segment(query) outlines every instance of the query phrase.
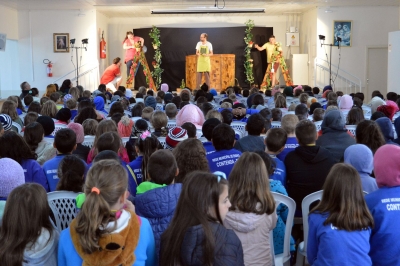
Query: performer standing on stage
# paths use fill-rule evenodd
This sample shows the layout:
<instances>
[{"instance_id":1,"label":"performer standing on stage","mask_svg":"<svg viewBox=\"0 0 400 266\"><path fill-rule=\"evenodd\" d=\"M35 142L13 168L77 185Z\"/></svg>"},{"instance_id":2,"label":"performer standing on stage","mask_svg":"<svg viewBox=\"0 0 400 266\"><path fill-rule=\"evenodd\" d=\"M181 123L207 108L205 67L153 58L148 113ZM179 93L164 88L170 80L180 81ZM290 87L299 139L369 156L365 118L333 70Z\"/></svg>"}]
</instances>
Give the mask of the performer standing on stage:
<instances>
[{"instance_id":1,"label":"performer standing on stage","mask_svg":"<svg viewBox=\"0 0 400 266\"><path fill-rule=\"evenodd\" d=\"M123 42L123 47L126 51L125 58L125 62L127 66L127 77L131 76L130 75L130 71L133 63L134 56L139 54L141 52L136 50L136 44L137 46L140 41L140 44L143 48L144 43L144 39L138 36L134 36L133 32L132 31L128 31L125 38ZM138 63L140 62L135 62Z\"/></svg>"},{"instance_id":2,"label":"performer standing on stage","mask_svg":"<svg viewBox=\"0 0 400 266\"><path fill-rule=\"evenodd\" d=\"M269 39L269 42L266 43L261 47L256 44L255 43L255 48L256 48L260 51L267 50L267 60L268 64L267 71L270 70L272 74L272 82L271 87L273 87L277 84L279 84L278 80L276 78L276 72L277 72L280 65L281 64L277 61L275 62L271 62L271 58L273 53L277 50L277 51L282 52L282 48L277 46L276 45L275 35L271 35Z\"/></svg>"},{"instance_id":3,"label":"performer standing on stage","mask_svg":"<svg viewBox=\"0 0 400 266\"><path fill-rule=\"evenodd\" d=\"M213 50L212 45L211 43L207 41L208 36L205 32L200 35L200 42L197 43L196 48L196 54L198 58L197 65L197 69L196 88L194 89L199 89L202 78L202 74L205 74L206 83L210 88L210 77L211 65L210 58L213 54Z\"/></svg>"}]
</instances>

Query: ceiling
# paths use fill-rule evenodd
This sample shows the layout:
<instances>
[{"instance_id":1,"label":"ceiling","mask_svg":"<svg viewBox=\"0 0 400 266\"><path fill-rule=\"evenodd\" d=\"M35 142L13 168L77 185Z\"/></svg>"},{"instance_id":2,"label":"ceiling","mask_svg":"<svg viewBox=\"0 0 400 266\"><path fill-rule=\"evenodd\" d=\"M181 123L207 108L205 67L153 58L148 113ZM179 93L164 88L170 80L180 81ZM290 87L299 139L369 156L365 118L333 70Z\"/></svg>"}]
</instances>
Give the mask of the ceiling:
<instances>
[{"instance_id":1,"label":"ceiling","mask_svg":"<svg viewBox=\"0 0 400 266\"><path fill-rule=\"evenodd\" d=\"M78 9L84 10L96 8L100 12L111 18L113 17L152 16L172 16L170 15L150 15L150 10L164 8L177 8L181 9L199 7L214 7L215 0L206 0L202 1L190 0L159 0L155 1L151 0L0 0L0 5L8 6L17 9L41 10ZM342 6L399 6L400 0L299 0L295 1L287 0L266 0L262 1L234 0L225 0L225 6L235 8L253 8L251 7L265 8L266 15L282 15L288 12L301 13L315 7L329 7L333 11L335 7ZM223 6L223 0L219 0L219 6ZM192 15L178 15L181 16L194 16Z\"/></svg>"}]
</instances>

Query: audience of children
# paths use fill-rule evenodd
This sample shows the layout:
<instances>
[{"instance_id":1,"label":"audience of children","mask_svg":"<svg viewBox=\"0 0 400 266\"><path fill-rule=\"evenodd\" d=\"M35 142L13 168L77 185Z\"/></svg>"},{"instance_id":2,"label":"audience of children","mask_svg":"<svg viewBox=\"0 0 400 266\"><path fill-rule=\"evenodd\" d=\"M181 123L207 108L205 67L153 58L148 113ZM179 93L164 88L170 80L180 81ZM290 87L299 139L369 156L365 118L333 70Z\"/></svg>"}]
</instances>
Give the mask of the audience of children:
<instances>
[{"instance_id":1,"label":"audience of children","mask_svg":"<svg viewBox=\"0 0 400 266\"><path fill-rule=\"evenodd\" d=\"M285 185L297 205L296 216L301 216L301 200L312 192L324 189L323 198L318 206L311 209L309 242L307 260L313 265L331 265L336 263L390 265L395 264L398 251L395 245L389 246L398 232L387 221L396 219L388 209L395 210L396 204L388 201L395 199L396 177L395 160L399 152L394 133L400 123L396 116L398 97L396 93L388 93L386 102L379 91L373 92L371 108L379 110L367 119L363 93L347 95L326 86L323 94L329 101L322 106L317 102L319 89L303 85L296 88L286 87L283 95L278 86L264 95L257 89L245 90L241 96L239 88L229 88L223 103L217 93L208 93L208 86L203 85L201 90L184 89L179 97L163 90L156 93L142 87L135 100L130 90L120 88L112 94L102 85L92 94L65 82L62 95L54 85L48 87L48 98L36 99L26 92L23 106L20 97L11 96L3 103L0 116L0 164L6 159L7 170L1 176L6 176L0 186L0 216L11 190L25 182L40 184L46 191L63 190L78 193L77 208L86 213L75 219L68 229L64 231L60 242L43 226L33 220L40 237L30 237L18 247L19 253L12 258L25 260L23 264L35 265L34 249L44 260L39 265L54 265L57 254L54 247L59 246L58 265L97 264L100 259L103 264L167 265L196 263L233 265L254 264L272 265L269 232L273 229L275 255L282 253L288 209L283 205L275 206L270 190L287 195ZM234 119L246 123L247 135L236 136L230 125ZM338 260L331 243L342 244L343 259ZM362 190L371 194L366 197L373 219L362 201ZM89 167L93 173L85 179L86 161L94 163ZM345 124L356 125L355 137L345 128ZM270 129L272 119L281 121L281 128ZM322 121L321 136L317 139L316 121ZM113 236L118 236L117 247L107 245ZM291 103L295 115L288 113L285 103ZM67 129L54 131L57 124L69 125ZM177 126L167 129L168 121L175 119ZM234 105L233 109L218 109L219 105ZM136 217L131 201L136 203L136 213L148 219ZM245 100L253 104L253 108L246 109ZM127 114L149 120L130 119ZM390 160L384 160L382 154L390 154ZM0 260L9 258L0 251ZM231 179L229 189L224 177ZM20 126L24 137L17 135ZM94 136L94 144L90 145L90 136ZM160 141L172 151L164 150ZM23 179L13 182L23 173ZM290 251L295 251L293 239ZM344 160L347 165L334 163ZM112 176L112 183L104 180ZM345 203L347 208L337 208ZM380 243L385 246L385 252L380 247ZM276 174L286 174L286 178Z\"/></svg>"}]
</instances>

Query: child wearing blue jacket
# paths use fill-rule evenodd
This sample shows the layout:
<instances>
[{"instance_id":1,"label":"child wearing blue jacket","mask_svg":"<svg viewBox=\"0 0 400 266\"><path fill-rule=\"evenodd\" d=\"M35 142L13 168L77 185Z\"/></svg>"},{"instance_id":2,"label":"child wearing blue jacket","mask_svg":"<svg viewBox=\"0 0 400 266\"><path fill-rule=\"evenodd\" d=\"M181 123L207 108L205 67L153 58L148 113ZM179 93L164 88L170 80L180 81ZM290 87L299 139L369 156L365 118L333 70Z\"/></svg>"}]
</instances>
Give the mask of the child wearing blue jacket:
<instances>
[{"instance_id":1,"label":"child wearing blue jacket","mask_svg":"<svg viewBox=\"0 0 400 266\"><path fill-rule=\"evenodd\" d=\"M151 225L155 238L156 244L157 256L159 255L161 234L167 229L174 214L177 203L181 192L182 184L180 183L175 184L174 181L179 172L175 158L170 150L158 150L150 156L147 169L149 181L142 182L138 187L136 197L134 202L136 211L137 214L148 219Z\"/></svg>"},{"instance_id":2,"label":"child wearing blue jacket","mask_svg":"<svg viewBox=\"0 0 400 266\"><path fill-rule=\"evenodd\" d=\"M371 257L373 264L378 266L385 265L391 266L396 265L400 265L400 246L398 240L400 236L400 228L398 224L400 217L400 166L399 162L400 158L400 146L391 145L384 145L377 150L374 156L374 172L378 187L378 190L366 195L365 199L369 209L374 219L375 223L370 239L371 249L369 254Z\"/></svg>"},{"instance_id":3,"label":"child wearing blue jacket","mask_svg":"<svg viewBox=\"0 0 400 266\"><path fill-rule=\"evenodd\" d=\"M374 225L374 221L369 211L365 202L359 175L356 169L350 165L340 163L333 166L326 179L323 189L323 195L320 202L310 213L308 218L309 224L309 228L307 250L307 259L310 265L320 266L323 265L364 265L373 265L369 255L370 249L369 239L371 234L371 229Z\"/></svg>"},{"instance_id":4,"label":"child wearing blue jacket","mask_svg":"<svg viewBox=\"0 0 400 266\"><path fill-rule=\"evenodd\" d=\"M62 231L58 248L58 266L92 265L155 265L155 246L153 233L147 219L137 216L133 204L128 201L128 179L126 171L122 165L116 160L103 160L93 164L87 175L84 188L85 200L80 211L68 228Z\"/></svg>"}]
</instances>

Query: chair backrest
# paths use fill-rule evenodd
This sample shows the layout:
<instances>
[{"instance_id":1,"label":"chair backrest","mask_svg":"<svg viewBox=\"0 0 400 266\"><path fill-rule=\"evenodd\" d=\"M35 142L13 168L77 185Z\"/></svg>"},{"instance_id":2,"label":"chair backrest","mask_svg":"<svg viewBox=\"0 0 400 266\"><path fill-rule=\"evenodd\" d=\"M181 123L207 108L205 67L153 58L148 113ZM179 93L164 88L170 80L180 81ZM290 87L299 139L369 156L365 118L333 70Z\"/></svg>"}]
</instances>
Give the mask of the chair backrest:
<instances>
[{"instance_id":1,"label":"chair backrest","mask_svg":"<svg viewBox=\"0 0 400 266\"><path fill-rule=\"evenodd\" d=\"M203 143L208 142L208 141L205 137L201 137L197 139L199 140Z\"/></svg>"},{"instance_id":2,"label":"chair backrest","mask_svg":"<svg viewBox=\"0 0 400 266\"><path fill-rule=\"evenodd\" d=\"M293 222L296 207L296 203L293 199L289 197L275 192L271 192L273 196L276 203L276 208L278 208L279 204L283 204L287 206L288 210L287 221L286 219L285 235L284 239L283 256L283 262L290 260L291 255L290 252L290 241Z\"/></svg>"},{"instance_id":3,"label":"chair backrest","mask_svg":"<svg viewBox=\"0 0 400 266\"><path fill-rule=\"evenodd\" d=\"M235 129L234 128L235 134L236 135L240 136L239 137L239 139L244 137L244 135L242 131Z\"/></svg>"},{"instance_id":4,"label":"chair backrest","mask_svg":"<svg viewBox=\"0 0 400 266\"><path fill-rule=\"evenodd\" d=\"M158 110L163 111L164 109L164 108L163 104L157 103L156 106L155 110Z\"/></svg>"},{"instance_id":5,"label":"chair backrest","mask_svg":"<svg viewBox=\"0 0 400 266\"><path fill-rule=\"evenodd\" d=\"M317 132L321 130L322 121L318 121L314 122L315 125L316 126L316 130Z\"/></svg>"},{"instance_id":6,"label":"chair backrest","mask_svg":"<svg viewBox=\"0 0 400 266\"><path fill-rule=\"evenodd\" d=\"M129 140L129 137L122 137L122 139L121 137L124 147Z\"/></svg>"},{"instance_id":7,"label":"chair backrest","mask_svg":"<svg viewBox=\"0 0 400 266\"><path fill-rule=\"evenodd\" d=\"M245 136L246 135L246 131L245 126L246 128L246 123L244 122L237 121L233 121L230 126L235 130L241 131L242 132L242 136Z\"/></svg>"},{"instance_id":8,"label":"chair backrest","mask_svg":"<svg viewBox=\"0 0 400 266\"><path fill-rule=\"evenodd\" d=\"M141 117L131 117L131 119L134 123L138 120L143 118Z\"/></svg>"},{"instance_id":9,"label":"chair backrest","mask_svg":"<svg viewBox=\"0 0 400 266\"><path fill-rule=\"evenodd\" d=\"M56 132L60 130L60 129L67 128L67 125L61 124L55 124L55 128L53 132L50 134L53 136L55 136Z\"/></svg>"},{"instance_id":10,"label":"chair backrest","mask_svg":"<svg viewBox=\"0 0 400 266\"><path fill-rule=\"evenodd\" d=\"M124 115L129 116L127 117L131 118L131 112L127 110L124 110Z\"/></svg>"},{"instance_id":11,"label":"chair backrest","mask_svg":"<svg viewBox=\"0 0 400 266\"><path fill-rule=\"evenodd\" d=\"M279 121L272 121L271 124L271 128L281 128L281 122Z\"/></svg>"},{"instance_id":12,"label":"chair backrest","mask_svg":"<svg viewBox=\"0 0 400 266\"><path fill-rule=\"evenodd\" d=\"M92 148L94 143L95 136L90 135L86 135L85 137L84 135L84 142L83 140L82 145L86 146L90 148Z\"/></svg>"},{"instance_id":13,"label":"chair backrest","mask_svg":"<svg viewBox=\"0 0 400 266\"><path fill-rule=\"evenodd\" d=\"M19 117L23 122L24 120L24 119L27 114L28 113L24 112L23 113L19 115Z\"/></svg>"},{"instance_id":14,"label":"chair backrest","mask_svg":"<svg viewBox=\"0 0 400 266\"><path fill-rule=\"evenodd\" d=\"M168 120L167 127L169 129L176 126L176 120Z\"/></svg>"},{"instance_id":15,"label":"chair backrest","mask_svg":"<svg viewBox=\"0 0 400 266\"><path fill-rule=\"evenodd\" d=\"M198 139L202 137L203 135L203 133L201 129L197 129L196 131L196 135Z\"/></svg>"},{"instance_id":16,"label":"chair backrest","mask_svg":"<svg viewBox=\"0 0 400 266\"><path fill-rule=\"evenodd\" d=\"M55 225L58 231L61 231L67 228L72 220L76 217L76 198L79 193L77 193L66 191L54 191L56 192L51 192L47 194L48 198L48 202L51 209L54 215L55 221Z\"/></svg>"},{"instance_id":17,"label":"chair backrest","mask_svg":"<svg viewBox=\"0 0 400 266\"><path fill-rule=\"evenodd\" d=\"M12 122L12 127L13 125L16 129L17 127L18 132L16 133L21 133L22 131L22 127L20 126L21 125L15 122Z\"/></svg>"},{"instance_id":18,"label":"chair backrest","mask_svg":"<svg viewBox=\"0 0 400 266\"><path fill-rule=\"evenodd\" d=\"M347 125L345 126L348 131L350 131L353 135L354 137L356 134L356 127L358 126L354 125Z\"/></svg>"},{"instance_id":19,"label":"chair backrest","mask_svg":"<svg viewBox=\"0 0 400 266\"><path fill-rule=\"evenodd\" d=\"M166 137L159 137L156 139L158 139L160 143L164 148L165 150L166 146Z\"/></svg>"},{"instance_id":20,"label":"chair backrest","mask_svg":"<svg viewBox=\"0 0 400 266\"><path fill-rule=\"evenodd\" d=\"M308 195L303 199L302 204L302 212L303 222L304 242L304 253L306 253L308 237L309 226L308 221L308 217L310 205L316 201L321 200L323 192L322 190L315 192Z\"/></svg>"}]
</instances>

